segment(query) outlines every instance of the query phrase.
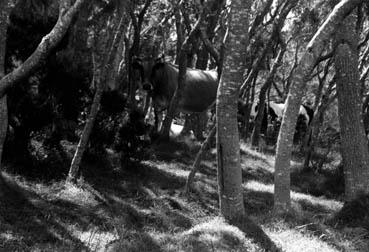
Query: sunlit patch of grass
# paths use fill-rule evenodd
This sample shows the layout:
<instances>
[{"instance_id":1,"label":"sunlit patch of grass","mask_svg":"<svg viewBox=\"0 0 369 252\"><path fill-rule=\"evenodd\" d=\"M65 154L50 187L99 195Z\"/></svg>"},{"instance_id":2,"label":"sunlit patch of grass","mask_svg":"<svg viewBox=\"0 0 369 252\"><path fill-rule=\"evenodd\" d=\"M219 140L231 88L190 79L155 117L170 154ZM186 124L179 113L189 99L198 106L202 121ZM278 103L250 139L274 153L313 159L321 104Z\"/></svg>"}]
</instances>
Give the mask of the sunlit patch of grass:
<instances>
[{"instance_id":1,"label":"sunlit patch of grass","mask_svg":"<svg viewBox=\"0 0 369 252\"><path fill-rule=\"evenodd\" d=\"M159 251L168 252L187 251L210 252L215 251L224 252L233 251L237 252L246 251L265 251L245 236L244 233L237 228L228 224L221 218L215 217L217 218L209 218L201 223L185 231L169 233L158 232L154 230L146 232L137 233L126 232L122 238L126 238L116 243L114 251ZM148 248L147 244L151 245Z\"/></svg>"},{"instance_id":2,"label":"sunlit patch of grass","mask_svg":"<svg viewBox=\"0 0 369 252\"><path fill-rule=\"evenodd\" d=\"M297 230L286 227L280 227L273 230L267 230L267 233L276 243L282 245L283 251L290 252L317 252L315 251L333 252L340 251L335 248L329 245L318 237L311 235L307 233L302 233Z\"/></svg>"},{"instance_id":3,"label":"sunlit patch of grass","mask_svg":"<svg viewBox=\"0 0 369 252\"><path fill-rule=\"evenodd\" d=\"M176 176L182 178L187 178L188 174L189 174L189 170L186 169L187 166L184 165L179 163L170 163L159 161L161 162L143 161L142 163L147 165L152 166L171 175Z\"/></svg>"},{"instance_id":4,"label":"sunlit patch of grass","mask_svg":"<svg viewBox=\"0 0 369 252\"><path fill-rule=\"evenodd\" d=\"M237 228L228 224L221 218L216 218L200 224L195 226L189 230L181 234L180 238L181 242L181 247L186 251L264 251L259 247L255 243L246 237L245 237L244 233Z\"/></svg>"},{"instance_id":5,"label":"sunlit patch of grass","mask_svg":"<svg viewBox=\"0 0 369 252\"><path fill-rule=\"evenodd\" d=\"M108 244L118 238L118 235L114 232L105 232L96 227L91 227L90 229L84 230L79 227L75 225L69 225L65 227L69 230L69 231L75 238L79 240L87 247L92 251L99 251L104 250L107 245Z\"/></svg>"},{"instance_id":6,"label":"sunlit patch of grass","mask_svg":"<svg viewBox=\"0 0 369 252\"><path fill-rule=\"evenodd\" d=\"M83 206L97 206L98 202L95 198L89 191L85 190L82 188L70 183L66 183L64 188L57 193L56 196L59 199L72 202L72 203L77 204Z\"/></svg>"},{"instance_id":7,"label":"sunlit patch of grass","mask_svg":"<svg viewBox=\"0 0 369 252\"><path fill-rule=\"evenodd\" d=\"M342 202L334 200L323 198L325 197L315 197L311 195L301 193L293 192L292 190L291 195L291 199L294 201L301 202L301 201L312 206L317 206L329 212L332 212L337 211L342 208L343 205ZM274 193L274 185L272 184L267 184L261 183L257 181L249 181L243 186L248 190L260 192L266 192L272 194Z\"/></svg>"}]
</instances>

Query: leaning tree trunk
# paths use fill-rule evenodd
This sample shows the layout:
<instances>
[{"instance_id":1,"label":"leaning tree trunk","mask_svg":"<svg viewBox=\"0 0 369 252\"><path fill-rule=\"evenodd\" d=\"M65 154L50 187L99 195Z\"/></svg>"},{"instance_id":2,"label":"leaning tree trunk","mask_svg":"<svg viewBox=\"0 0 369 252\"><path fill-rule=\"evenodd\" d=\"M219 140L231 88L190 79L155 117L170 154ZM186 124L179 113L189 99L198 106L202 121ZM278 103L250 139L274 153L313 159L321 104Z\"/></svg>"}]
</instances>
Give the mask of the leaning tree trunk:
<instances>
[{"instance_id":1,"label":"leaning tree trunk","mask_svg":"<svg viewBox=\"0 0 369 252\"><path fill-rule=\"evenodd\" d=\"M0 4L0 80L5 74L5 60L6 46L7 30L10 12L11 10L11 0L6 1L2 1ZM5 94L3 97L0 97L0 172L1 170L1 164L4 144L7 132L8 126L8 118L7 99Z\"/></svg>"},{"instance_id":2,"label":"leaning tree trunk","mask_svg":"<svg viewBox=\"0 0 369 252\"><path fill-rule=\"evenodd\" d=\"M294 132L298 114L305 88L305 85L308 81L313 68L316 64L317 60L324 48L324 44L329 40L345 15L351 12L356 6L362 2L361 0L343 0L337 5L327 19L320 28L309 43L305 52L301 58L300 62L293 75L292 85L291 86L287 97L286 104L278 139L275 163L275 175L274 179L275 183L274 194L274 208L277 213L289 211L291 202L290 201L290 163Z\"/></svg>"},{"instance_id":3,"label":"leaning tree trunk","mask_svg":"<svg viewBox=\"0 0 369 252\"><path fill-rule=\"evenodd\" d=\"M51 32L44 37L37 48L27 60L17 68L8 74L4 76L4 68L0 76L0 104L1 102L0 115L0 158L1 158L3 150L3 143L6 136L7 124L7 111L5 94L10 87L22 80L26 78L36 70L41 65L43 61L53 49L54 49L64 36L68 29L73 19L85 0L76 0L72 6L70 1L66 0L59 2L59 17L57 22ZM4 56L5 45L7 21L9 14L11 1L2 1L1 5L0 20L1 32L0 30L1 39L0 43L2 52L0 54ZM3 68L4 58L0 59Z\"/></svg>"},{"instance_id":4,"label":"leaning tree trunk","mask_svg":"<svg viewBox=\"0 0 369 252\"><path fill-rule=\"evenodd\" d=\"M211 141L214 137L216 132L216 126L214 125L204 142L203 142L199 151L196 156L196 157L186 181L185 190L186 193L189 193L196 173L199 169L202 158L210 145Z\"/></svg>"},{"instance_id":5,"label":"leaning tree trunk","mask_svg":"<svg viewBox=\"0 0 369 252\"><path fill-rule=\"evenodd\" d=\"M36 49L26 61L14 70L3 77L0 81L0 97L3 97L7 90L15 84L26 78L36 70L44 62L51 51L53 51L62 39L68 30L74 18L83 4L87 0L76 0L72 6L69 5L71 1L67 0L62 0L59 4L59 17L57 22L51 31L45 36L43 38L40 43Z\"/></svg>"},{"instance_id":6,"label":"leaning tree trunk","mask_svg":"<svg viewBox=\"0 0 369 252\"><path fill-rule=\"evenodd\" d=\"M359 80L358 61L358 52L357 48L358 40L358 36L355 31L356 15L353 13L343 21L336 35L336 40L339 44L336 50L335 61L335 65L337 77L337 82L338 106L341 140L341 152L345 177L345 194L346 200L352 200L361 193L369 193L369 153L361 113L361 88Z\"/></svg>"},{"instance_id":7,"label":"leaning tree trunk","mask_svg":"<svg viewBox=\"0 0 369 252\"><path fill-rule=\"evenodd\" d=\"M67 179L67 182L75 183L79 170L83 155L87 147L89 140L100 106L102 96L105 86L106 81L111 73L110 72L111 69L116 67L111 65L118 62L115 60L115 56L118 49L118 42L121 41L121 37L124 30L124 24L125 20L124 11L118 9L118 14L113 21L109 18L98 24L97 29L92 31L94 44L92 49L93 72L92 85L96 88L90 111L83 131L71 164ZM108 29L109 24L113 24L113 32ZM110 18L115 18L112 14ZM108 34L112 34L110 38ZM96 37L96 33L98 33Z\"/></svg>"},{"instance_id":8,"label":"leaning tree trunk","mask_svg":"<svg viewBox=\"0 0 369 252\"><path fill-rule=\"evenodd\" d=\"M72 6L70 0L65 0L59 2L59 17L57 22L49 34L45 35L37 48L26 61L17 68L8 74L4 76L4 68L5 45L7 21L10 10L10 5L12 1L2 1L0 5L0 30L0 56L1 54L0 62L2 70L0 72L0 116L0 164L3 150L3 144L6 136L8 115L5 95L8 89L17 83L26 78L36 70L43 62L49 54L58 44L62 40L78 11L82 5L86 0L76 0Z\"/></svg>"},{"instance_id":9,"label":"leaning tree trunk","mask_svg":"<svg viewBox=\"0 0 369 252\"><path fill-rule=\"evenodd\" d=\"M67 179L67 182L75 183L77 178L78 173L82 158L87 146L91 132L93 128L98 112L100 108L100 103L103 91L102 81L101 78L100 69L94 69L93 72L94 72L93 81L92 79L93 84L96 88L93 100L91 107L90 112L86 121L86 123L81 136L75 153L71 164Z\"/></svg>"}]
</instances>

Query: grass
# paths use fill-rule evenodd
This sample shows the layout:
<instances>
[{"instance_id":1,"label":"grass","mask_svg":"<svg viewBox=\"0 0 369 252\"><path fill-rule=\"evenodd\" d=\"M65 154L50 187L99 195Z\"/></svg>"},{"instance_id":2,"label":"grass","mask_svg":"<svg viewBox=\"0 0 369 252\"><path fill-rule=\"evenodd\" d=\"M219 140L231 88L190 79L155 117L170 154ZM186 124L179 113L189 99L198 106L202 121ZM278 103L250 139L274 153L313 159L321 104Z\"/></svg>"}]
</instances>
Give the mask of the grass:
<instances>
[{"instance_id":1,"label":"grass","mask_svg":"<svg viewBox=\"0 0 369 252\"><path fill-rule=\"evenodd\" d=\"M106 167L88 163L84 165L84 178L79 181L77 186L58 181L46 181L28 180L21 176L3 172L5 184L0 195L0 251L137 251L141 252L208 251L264 251L261 247L237 228L229 225L219 216L216 174L216 161L214 148L206 157L196 178L191 195L187 196L183 193L183 188L194 157L199 147L197 143L187 141L186 143L169 143L163 146L157 146L150 150L151 158L128 169L121 169L116 161L118 157L113 152L109 152L110 166ZM324 179L317 180L317 184L309 183L301 184L299 165L299 159L294 159L292 182L293 186L292 199L294 212L284 218L276 217L272 214L273 194L273 171L274 153L260 154L242 143L241 150L245 207L247 213L285 251L369 251L369 234L366 228L345 226L335 216L343 206L339 196L309 193L318 184L324 192ZM312 182L314 174L302 174ZM355 210L348 207L346 212L351 213Z\"/></svg>"}]
</instances>

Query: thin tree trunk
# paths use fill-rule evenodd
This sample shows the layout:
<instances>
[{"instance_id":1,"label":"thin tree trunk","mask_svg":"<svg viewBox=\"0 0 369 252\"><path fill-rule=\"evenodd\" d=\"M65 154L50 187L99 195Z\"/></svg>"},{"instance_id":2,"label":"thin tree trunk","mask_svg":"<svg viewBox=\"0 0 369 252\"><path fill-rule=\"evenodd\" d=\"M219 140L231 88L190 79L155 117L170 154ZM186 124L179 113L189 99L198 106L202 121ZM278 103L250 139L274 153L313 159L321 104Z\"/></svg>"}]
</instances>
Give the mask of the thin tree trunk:
<instances>
[{"instance_id":1,"label":"thin tree trunk","mask_svg":"<svg viewBox=\"0 0 369 252\"><path fill-rule=\"evenodd\" d=\"M137 85L136 81L133 77L132 61L134 57L139 55L140 49L141 34L142 26L146 12L151 4L152 0L145 0L145 4L137 16L134 11L136 1L130 1L129 5L130 4L128 12L131 17L132 24L134 29L133 41L128 53L128 72L129 78L128 76L129 86L129 100L130 108L133 109L137 108L136 93Z\"/></svg>"},{"instance_id":2,"label":"thin tree trunk","mask_svg":"<svg viewBox=\"0 0 369 252\"><path fill-rule=\"evenodd\" d=\"M353 13L343 20L335 39L339 44L336 50L335 60L335 64L337 76L337 83L338 105L341 139L341 152L345 177L345 194L346 200L352 200L360 194L369 192L369 153L361 113L361 107L362 103L361 90L359 79L358 62L358 51L357 49L358 37L355 32L356 14Z\"/></svg>"},{"instance_id":3,"label":"thin tree trunk","mask_svg":"<svg viewBox=\"0 0 369 252\"><path fill-rule=\"evenodd\" d=\"M215 135L216 131L216 126L214 125L207 137L203 143L199 151L196 156L195 160L192 166L191 171L188 176L186 181L185 190L186 193L189 193L194 179L196 173L199 169L201 162L202 159L204 154L207 150L209 146L211 141Z\"/></svg>"},{"instance_id":4,"label":"thin tree trunk","mask_svg":"<svg viewBox=\"0 0 369 252\"><path fill-rule=\"evenodd\" d=\"M304 161L304 169L308 169L313 151L320 132L321 127L324 121L324 118L325 112L329 105L336 98L336 94L329 98L329 94L328 93L326 98L322 99L321 103L317 109L314 114L314 117L311 123L311 126L309 134L310 142L307 147L304 151L305 152Z\"/></svg>"},{"instance_id":5,"label":"thin tree trunk","mask_svg":"<svg viewBox=\"0 0 369 252\"><path fill-rule=\"evenodd\" d=\"M75 183L77 178L78 173L82 158L87 146L91 132L93 128L96 117L100 108L100 103L102 95L103 89L99 74L97 74L98 70L94 70L94 79L96 90L94 96L93 102L84 128L82 134L72 161L68 175L67 182Z\"/></svg>"},{"instance_id":6,"label":"thin tree trunk","mask_svg":"<svg viewBox=\"0 0 369 252\"><path fill-rule=\"evenodd\" d=\"M96 88L92 104L87 120L71 164L67 179L67 182L75 183L79 170L83 155L87 147L90 135L92 131L97 115L99 111L102 94L104 90L106 81L108 78L114 59L115 54L118 49L118 42L121 41L121 37L124 30L124 10L118 9L118 15L113 21L108 19L98 25L96 30L93 30L93 38L94 43L91 47L92 51L93 73L92 85ZM108 27L111 22L115 22L113 26L113 32L108 29ZM114 18L113 14L111 18Z\"/></svg>"},{"instance_id":7,"label":"thin tree trunk","mask_svg":"<svg viewBox=\"0 0 369 252\"><path fill-rule=\"evenodd\" d=\"M302 97L304 93L306 84L309 80L313 68L316 64L318 58L324 48L324 43L329 40L345 15L351 12L356 6L362 2L361 0L343 0L337 5L327 19L320 28L309 43L306 50L301 59L293 75L293 80L289 92L278 138L276 158L275 161L275 175L274 179L275 183L274 194L274 205L276 212L287 212L290 208L290 163L294 132L298 114L301 103Z\"/></svg>"},{"instance_id":8,"label":"thin tree trunk","mask_svg":"<svg viewBox=\"0 0 369 252\"><path fill-rule=\"evenodd\" d=\"M255 61L252 66L252 68L246 79L242 85L240 89L241 89L241 93L250 85L252 81L256 76L256 75L261 69L261 68L265 62L266 57L272 48L273 45L277 39L274 38L278 36L279 36L281 30L287 17L287 16L294 7L297 4L298 0L287 1L285 7L281 12L277 19L273 22L272 32L269 38L268 39L266 44L258 58Z\"/></svg>"},{"instance_id":9,"label":"thin tree trunk","mask_svg":"<svg viewBox=\"0 0 369 252\"><path fill-rule=\"evenodd\" d=\"M10 0L0 2L0 80L5 74L5 63L6 45L7 31L10 13L12 8L11 5L12 1ZM2 98L0 95L0 171L1 173L2 164L1 166L3 153L4 143L6 138L8 126L8 115L7 98L5 94Z\"/></svg>"},{"instance_id":10,"label":"thin tree trunk","mask_svg":"<svg viewBox=\"0 0 369 252\"><path fill-rule=\"evenodd\" d=\"M1 98L0 99L0 171L1 173L2 164L1 166L2 156L3 152L4 144L6 138L8 126L8 114L7 103L7 99L6 95Z\"/></svg>"},{"instance_id":11,"label":"thin tree trunk","mask_svg":"<svg viewBox=\"0 0 369 252\"><path fill-rule=\"evenodd\" d=\"M328 71L329 65L323 79L320 79L320 83L317 91L314 103L313 110L314 111L313 118L311 118L309 123L307 132L304 139L303 149L305 158L304 159L304 169L308 169L310 162L311 157L314 147L314 143L318 136L320 131L320 128L323 122L324 116L325 111L332 100L333 99L329 99L329 98L333 89L332 89L335 82L335 77L330 81L327 89L325 95L322 95L324 85L327 74L328 76Z\"/></svg>"},{"instance_id":12,"label":"thin tree trunk","mask_svg":"<svg viewBox=\"0 0 369 252\"><path fill-rule=\"evenodd\" d=\"M204 14L204 10L201 14L199 18L187 37L184 40L183 26L182 28L181 19L180 8L184 7L181 5L177 5L175 9L177 36L177 50L179 54L177 55L178 61L179 72L178 73L178 84L170 103L168 110L161 129L160 134L160 139L165 140L169 138L169 133L172 121L175 114L178 103L181 97L186 75L187 67L187 53L189 50L189 45L196 33L199 29L203 22Z\"/></svg>"},{"instance_id":13,"label":"thin tree trunk","mask_svg":"<svg viewBox=\"0 0 369 252\"><path fill-rule=\"evenodd\" d=\"M286 48L285 44L280 50L277 57L267 78L263 86L261 87L259 95L259 99L258 112L254 123L254 127L251 138L251 142L252 146L258 146L260 133L261 131L262 121L264 117L264 112L265 104L267 93L270 88L272 83L273 83L274 76L276 72L282 61L284 53L286 49Z\"/></svg>"},{"instance_id":14,"label":"thin tree trunk","mask_svg":"<svg viewBox=\"0 0 369 252\"><path fill-rule=\"evenodd\" d=\"M180 8L183 6L177 5L175 12L176 21L177 37L177 58L179 71L178 74L177 87L172 98L166 115L161 128L160 135L160 140L165 140L169 139L169 134L172 121L176 112L176 109L178 105L179 99L181 98L183 85L184 85L185 77L187 70L187 53L189 46L189 35L185 42L183 38L184 34L183 30L183 26L181 22L182 18L181 19ZM191 33L195 32L194 28Z\"/></svg>"},{"instance_id":15,"label":"thin tree trunk","mask_svg":"<svg viewBox=\"0 0 369 252\"><path fill-rule=\"evenodd\" d=\"M325 69L324 75L323 78L320 78L318 73L319 84L318 88L315 93L315 98L312 110L313 110L314 113L314 115L317 110L322 97L323 89L327 75L328 75L329 67L330 64L327 64L327 66ZM313 128L314 124L314 116L313 118L309 118L309 122L307 128L306 133L303 140L302 149L304 152L309 146L310 142Z\"/></svg>"}]
</instances>

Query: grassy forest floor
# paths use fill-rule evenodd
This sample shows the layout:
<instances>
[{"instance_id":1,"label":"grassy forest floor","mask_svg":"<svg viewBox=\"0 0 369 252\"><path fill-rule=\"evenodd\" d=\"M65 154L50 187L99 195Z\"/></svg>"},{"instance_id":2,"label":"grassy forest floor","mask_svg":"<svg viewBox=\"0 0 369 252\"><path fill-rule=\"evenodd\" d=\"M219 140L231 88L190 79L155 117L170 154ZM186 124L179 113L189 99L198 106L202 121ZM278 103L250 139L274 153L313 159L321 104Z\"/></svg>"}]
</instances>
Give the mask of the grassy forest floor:
<instances>
[{"instance_id":1,"label":"grassy forest floor","mask_svg":"<svg viewBox=\"0 0 369 252\"><path fill-rule=\"evenodd\" d=\"M188 197L182 192L195 155L200 145L190 141L183 143L173 142L159 146L150 150L150 158L134 166L121 168L118 156L111 151L107 160L83 165L84 178L80 179L77 186L58 181L48 182L26 178L15 174L10 167L2 174L6 182L5 190L0 193L0 251L136 251L140 252L199 251L264 251L252 239L245 237L240 230L227 224L219 217L216 172L216 155L214 149L207 155L201 166L201 171L196 176L192 193ZM241 150L245 206L248 215L285 251L297 252L310 251L369 251L369 229L358 225L353 227L343 226L332 216L342 208L343 202L337 191L337 181L324 175L300 170L301 162L297 157L293 162L292 179L292 196L294 213L282 218L275 218L272 213L273 195L273 154L260 154L243 144Z\"/></svg>"}]
</instances>

